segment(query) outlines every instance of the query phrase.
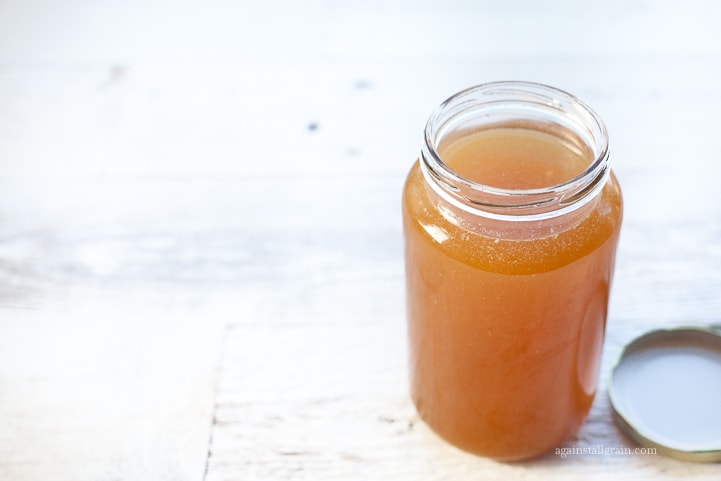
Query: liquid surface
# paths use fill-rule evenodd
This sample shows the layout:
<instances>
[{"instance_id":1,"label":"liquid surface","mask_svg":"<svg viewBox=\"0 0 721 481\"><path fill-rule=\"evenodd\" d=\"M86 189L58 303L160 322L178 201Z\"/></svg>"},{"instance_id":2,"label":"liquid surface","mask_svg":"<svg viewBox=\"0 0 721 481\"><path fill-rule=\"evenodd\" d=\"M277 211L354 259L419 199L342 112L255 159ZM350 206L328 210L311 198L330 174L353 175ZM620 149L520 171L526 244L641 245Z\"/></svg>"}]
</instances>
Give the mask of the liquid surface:
<instances>
[{"instance_id":1,"label":"liquid surface","mask_svg":"<svg viewBox=\"0 0 721 481\"><path fill-rule=\"evenodd\" d=\"M457 140L445 148L441 148L439 153L449 167L462 176L475 182L494 187L508 189L531 189L551 186L567 181L580 174L589 164L588 153L583 151L568 141L563 141L550 133L534 130L514 128L494 128L474 132ZM523 141L518 141L521 136Z\"/></svg>"},{"instance_id":2,"label":"liquid surface","mask_svg":"<svg viewBox=\"0 0 721 481\"><path fill-rule=\"evenodd\" d=\"M474 227L485 219L454 211L428 187L416 163L409 173L404 190L403 203L412 397L422 418L441 436L462 449L489 457L508 460L531 457L556 447L577 430L590 408L595 392L616 246L621 218L621 194L613 176L583 217L561 231L534 226L522 236L489 236ZM566 142L542 131L512 128L467 137L444 148L441 155L445 163L472 180L507 188L527 188L566 181L587 166L590 160L582 151L568 148Z\"/></svg>"}]
</instances>

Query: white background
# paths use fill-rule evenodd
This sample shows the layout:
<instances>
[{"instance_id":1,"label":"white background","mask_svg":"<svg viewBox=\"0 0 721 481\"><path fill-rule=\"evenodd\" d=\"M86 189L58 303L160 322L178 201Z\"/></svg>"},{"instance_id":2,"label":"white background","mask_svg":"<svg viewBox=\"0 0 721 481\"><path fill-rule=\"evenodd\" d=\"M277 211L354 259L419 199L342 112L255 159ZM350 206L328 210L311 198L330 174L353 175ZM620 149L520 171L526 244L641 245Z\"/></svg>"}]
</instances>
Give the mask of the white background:
<instances>
[{"instance_id":1,"label":"white background","mask_svg":"<svg viewBox=\"0 0 721 481\"><path fill-rule=\"evenodd\" d=\"M25 480L502 479L718 479L720 466L689 464L651 455L546 457L526 463L502 464L464 454L440 441L417 418L407 396L400 192L404 176L420 150L421 132L430 111L447 96L472 84L509 79L543 82L571 91L593 106L608 123L614 168L625 193L626 211L608 325L601 387L589 420L566 446L636 447L613 426L603 380L623 345L646 329L718 321L721 310L721 191L718 187L721 119L721 5L712 1L497 2L493 1L101 1L1 0L0 5L0 480Z\"/></svg>"}]
</instances>

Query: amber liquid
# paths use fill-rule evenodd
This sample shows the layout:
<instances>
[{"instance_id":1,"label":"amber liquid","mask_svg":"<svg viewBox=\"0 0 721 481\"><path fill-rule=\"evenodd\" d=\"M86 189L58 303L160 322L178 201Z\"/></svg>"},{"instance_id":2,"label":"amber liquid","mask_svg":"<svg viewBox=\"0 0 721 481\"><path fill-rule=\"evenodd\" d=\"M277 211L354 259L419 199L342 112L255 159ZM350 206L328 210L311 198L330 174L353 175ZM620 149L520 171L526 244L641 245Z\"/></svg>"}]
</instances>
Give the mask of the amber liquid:
<instances>
[{"instance_id":1,"label":"amber liquid","mask_svg":"<svg viewBox=\"0 0 721 481\"><path fill-rule=\"evenodd\" d=\"M420 415L437 434L464 450L505 461L534 457L562 444L582 424L594 398L604 334L609 293L622 212L621 193L614 177L610 177L597 199L583 209L583 215L558 229L557 220L544 220L507 236L489 235L483 228L484 218L453 210L425 182L417 162L407 177L403 198L411 383L411 395ZM460 174L474 181L501 188L524 189L554 185L578 175L591 161L589 152L553 134L530 128L495 128L463 136L438 150L443 161Z\"/></svg>"}]
</instances>

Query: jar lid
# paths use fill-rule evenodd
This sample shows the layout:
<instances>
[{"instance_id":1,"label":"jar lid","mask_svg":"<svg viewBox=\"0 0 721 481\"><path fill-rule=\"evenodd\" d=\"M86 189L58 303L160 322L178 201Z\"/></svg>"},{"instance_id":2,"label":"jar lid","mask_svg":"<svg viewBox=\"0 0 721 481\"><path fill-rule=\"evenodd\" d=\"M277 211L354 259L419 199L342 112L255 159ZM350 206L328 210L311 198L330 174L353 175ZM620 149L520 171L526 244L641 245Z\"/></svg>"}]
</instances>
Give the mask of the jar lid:
<instances>
[{"instance_id":1,"label":"jar lid","mask_svg":"<svg viewBox=\"0 0 721 481\"><path fill-rule=\"evenodd\" d=\"M676 458L691 461L712 462L721 461L721 326L685 327L675 329L651 331L636 339L626 346L612 370L608 391L615 421L629 436L643 446L656 448L658 452Z\"/></svg>"}]
</instances>

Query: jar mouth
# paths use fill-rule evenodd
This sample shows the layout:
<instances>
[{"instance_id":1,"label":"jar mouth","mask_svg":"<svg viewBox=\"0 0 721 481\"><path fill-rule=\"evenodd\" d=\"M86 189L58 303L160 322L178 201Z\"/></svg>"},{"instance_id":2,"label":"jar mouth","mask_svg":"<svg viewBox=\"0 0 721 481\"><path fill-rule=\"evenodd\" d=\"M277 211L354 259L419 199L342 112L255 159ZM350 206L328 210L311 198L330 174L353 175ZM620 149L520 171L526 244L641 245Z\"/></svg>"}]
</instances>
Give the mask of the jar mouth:
<instances>
[{"instance_id":1,"label":"jar mouth","mask_svg":"<svg viewBox=\"0 0 721 481\"><path fill-rule=\"evenodd\" d=\"M478 85L459 92L447 99L431 114L424 131L425 140L421 153L421 169L427 181L439 195L452 204L468 212L486 217L508 220L535 220L557 216L579 208L589 202L602 188L610 173L608 135L604 123L592 109L576 97L562 90L538 83L518 81L503 81ZM561 183L531 189L507 189L476 182L461 175L445 163L438 152L439 142L453 132L478 130L499 125L525 125L533 129L543 125L549 130L558 131L571 136L591 152L592 158L588 165L581 173Z\"/></svg>"}]
</instances>

